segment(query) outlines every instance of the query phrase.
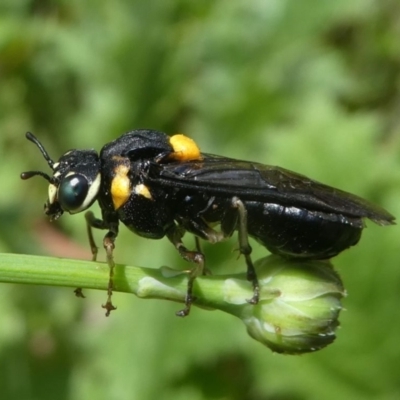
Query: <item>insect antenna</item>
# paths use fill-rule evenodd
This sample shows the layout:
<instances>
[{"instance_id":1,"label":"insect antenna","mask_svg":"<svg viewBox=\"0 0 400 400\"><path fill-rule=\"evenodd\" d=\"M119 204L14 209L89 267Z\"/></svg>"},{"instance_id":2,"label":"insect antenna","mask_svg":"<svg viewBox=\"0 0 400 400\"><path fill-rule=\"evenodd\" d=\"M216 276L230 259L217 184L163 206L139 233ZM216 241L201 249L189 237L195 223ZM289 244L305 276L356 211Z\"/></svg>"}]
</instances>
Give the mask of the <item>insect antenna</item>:
<instances>
[{"instance_id":1,"label":"insect antenna","mask_svg":"<svg viewBox=\"0 0 400 400\"><path fill-rule=\"evenodd\" d=\"M26 134L26 138L30 141L32 142L38 147L51 169L55 169L53 168L54 164L54 161L52 160L42 144L40 142L31 132L27 132Z\"/></svg>"},{"instance_id":2,"label":"insect antenna","mask_svg":"<svg viewBox=\"0 0 400 400\"><path fill-rule=\"evenodd\" d=\"M31 178L34 176L41 176L45 179L50 183L54 183L54 179L47 174L41 171L27 171L22 173L21 173L20 177L22 178L20 179L26 180Z\"/></svg>"},{"instance_id":3,"label":"insect antenna","mask_svg":"<svg viewBox=\"0 0 400 400\"><path fill-rule=\"evenodd\" d=\"M31 132L27 132L26 134L26 138L37 146L50 167L50 168L54 170L54 161L52 160L42 144L40 142ZM26 180L31 178L34 176L40 176L47 180L50 183L54 183L54 178L51 177L47 174L41 171L28 171L21 173L21 179Z\"/></svg>"}]
</instances>

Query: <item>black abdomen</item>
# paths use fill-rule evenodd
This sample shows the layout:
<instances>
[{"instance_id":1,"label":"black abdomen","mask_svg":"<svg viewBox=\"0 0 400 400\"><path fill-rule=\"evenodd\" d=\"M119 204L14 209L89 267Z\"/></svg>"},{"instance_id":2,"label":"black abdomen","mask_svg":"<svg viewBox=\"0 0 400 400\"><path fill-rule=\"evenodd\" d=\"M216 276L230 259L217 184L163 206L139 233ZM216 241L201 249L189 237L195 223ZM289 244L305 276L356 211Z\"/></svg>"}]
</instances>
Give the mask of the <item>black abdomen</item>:
<instances>
[{"instance_id":1,"label":"black abdomen","mask_svg":"<svg viewBox=\"0 0 400 400\"><path fill-rule=\"evenodd\" d=\"M248 213L248 233L273 253L288 257L292 257L308 259L327 259L354 245L359 241L363 227L363 222L361 218L348 217L340 214L328 213L317 211L310 211L305 209L274 204L255 202L245 202Z\"/></svg>"}]
</instances>

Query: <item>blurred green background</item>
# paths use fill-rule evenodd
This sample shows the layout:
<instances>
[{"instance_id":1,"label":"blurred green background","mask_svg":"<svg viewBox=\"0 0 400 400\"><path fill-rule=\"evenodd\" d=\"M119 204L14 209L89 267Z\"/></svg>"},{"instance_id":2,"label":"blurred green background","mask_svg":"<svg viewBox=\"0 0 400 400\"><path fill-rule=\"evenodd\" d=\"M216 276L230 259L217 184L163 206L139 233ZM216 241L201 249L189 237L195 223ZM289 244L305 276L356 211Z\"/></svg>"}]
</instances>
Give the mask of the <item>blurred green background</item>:
<instances>
[{"instance_id":1,"label":"blurred green background","mask_svg":"<svg viewBox=\"0 0 400 400\"><path fill-rule=\"evenodd\" d=\"M184 132L196 140L203 151L283 166L362 196L400 216L400 3L396 0L338 0L334 1L288 0L152 1L2 0L0 10L0 251L90 259L83 215L67 216L50 225L41 211L47 195L47 182L38 178L23 183L19 178L20 171L48 168L37 149L23 137L27 130L36 133L54 159L70 148L99 148L124 132L137 128L153 128L169 133ZM300 356L278 356L248 337L240 321L224 314L194 308L189 318L179 319L173 315L180 305L155 300L145 301L123 293L113 295L118 310L106 319L100 306L107 296L104 292L87 291L85 301L74 297L71 289L6 285L0 285L0 387L2 399L112 399L195 399L275 400L292 399L398 399L400 394L400 280L399 227L379 227L369 222L359 245L336 258L334 264L341 275L348 292L336 342L321 352ZM122 227L115 252L116 262L151 267L166 265L182 268L186 266L167 240L153 241L137 237ZM244 271L244 261L235 259L235 240L214 246L203 245L213 273ZM254 260L265 255L267 250L254 244ZM103 233L96 233L100 244ZM189 247L194 239L186 237Z\"/></svg>"}]
</instances>

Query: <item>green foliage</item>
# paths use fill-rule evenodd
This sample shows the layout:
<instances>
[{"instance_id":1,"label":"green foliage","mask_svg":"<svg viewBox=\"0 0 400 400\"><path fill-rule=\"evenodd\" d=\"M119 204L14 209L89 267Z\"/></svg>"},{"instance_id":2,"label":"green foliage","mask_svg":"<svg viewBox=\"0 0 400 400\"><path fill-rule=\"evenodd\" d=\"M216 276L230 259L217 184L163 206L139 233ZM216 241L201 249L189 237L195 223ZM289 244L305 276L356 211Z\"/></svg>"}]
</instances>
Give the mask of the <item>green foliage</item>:
<instances>
[{"instance_id":1,"label":"green foliage","mask_svg":"<svg viewBox=\"0 0 400 400\"><path fill-rule=\"evenodd\" d=\"M316 2L308 0L251 0L193 1L165 0L161 2L127 1L7 0L0 5L0 180L3 186L0 198L0 251L91 259L82 215L64 217L50 228L40 210L46 197L46 183L40 179L23 182L18 177L21 170L46 168L37 150L23 136L30 129L42 140L54 158L71 147L100 149L103 144L130 129L146 127L173 133L183 131L198 142L202 150L286 167L367 198L400 216L400 122L398 114L400 65L399 34L400 4L394 0ZM100 306L106 293L86 291L86 300L76 299L68 289L2 284L0 308L0 384L2 397L9 399L248 399L395 399L400 391L398 334L400 326L397 309L400 301L399 234L397 227L380 228L369 223L359 245L333 260L350 296L343 301L348 311L341 316L342 328L335 343L321 352L301 357L276 356L248 337L240 323L219 312L208 312L195 308L188 319L175 318L176 305L156 300L143 301L126 294L114 295L118 310L106 319ZM143 240L121 228L115 254L117 262L158 268L162 265L187 267L167 241ZM242 258L237 262L233 242L205 247L208 265L214 273L245 270ZM254 243L254 259L265 256L265 250Z\"/></svg>"}]
</instances>

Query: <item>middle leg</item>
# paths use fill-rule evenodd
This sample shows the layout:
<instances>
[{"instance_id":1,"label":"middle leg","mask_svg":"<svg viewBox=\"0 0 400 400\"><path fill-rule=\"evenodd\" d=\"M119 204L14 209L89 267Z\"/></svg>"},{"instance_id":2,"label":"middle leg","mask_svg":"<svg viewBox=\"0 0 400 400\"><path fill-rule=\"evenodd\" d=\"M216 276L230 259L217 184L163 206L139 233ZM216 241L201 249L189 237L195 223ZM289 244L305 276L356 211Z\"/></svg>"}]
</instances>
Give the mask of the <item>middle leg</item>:
<instances>
[{"instance_id":1,"label":"middle leg","mask_svg":"<svg viewBox=\"0 0 400 400\"><path fill-rule=\"evenodd\" d=\"M239 248L239 252L244 255L247 267L247 279L253 284L253 297L247 301L252 304L257 304L259 300L259 284L255 269L250 254L251 256L252 249L249 243L248 239L247 216L247 210L243 202L237 197L232 197L232 209L226 213L221 223L221 230L225 237L231 236L234 230L238 230Z\"/></svg>"}]
</instances>

